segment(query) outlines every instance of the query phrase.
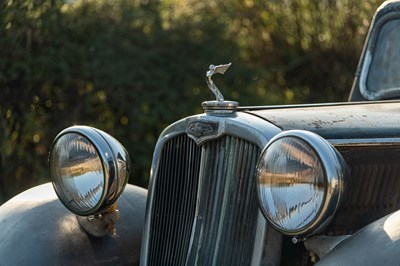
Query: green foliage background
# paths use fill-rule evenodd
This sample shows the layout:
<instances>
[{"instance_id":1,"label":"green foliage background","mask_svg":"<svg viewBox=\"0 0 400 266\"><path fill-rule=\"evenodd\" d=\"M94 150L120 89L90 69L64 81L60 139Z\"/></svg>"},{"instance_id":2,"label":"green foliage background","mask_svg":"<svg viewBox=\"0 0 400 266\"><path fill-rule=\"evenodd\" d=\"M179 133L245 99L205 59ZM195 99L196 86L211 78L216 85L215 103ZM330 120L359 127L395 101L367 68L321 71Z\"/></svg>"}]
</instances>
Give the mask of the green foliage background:
<instances>
[{"instance_id":1,"label":"green foliage background","mask_svg":"<svg viewBox=\"0 0 400 266\"><path fill-rule=\"evenodd\" d=\"M242 105L261 105L337 101L346 101L372 15L382 1L336 0L297 0L275 1L240 0L225 1L221 0L199 1L99 0L9 0L1 3L0 14L0 204L19 192L32 186L49 181L47 169L47 157L51 143L58 132L71 125L84 124L100 128L117 138L129 150L134 168L129 182L146 187L154 145L158 136L165 126L185 116L201 112L201 102L213 98L205 83L205 74L209 64L234 63L223 78L215 78L227 99L239 101Z\"/></svg>"}]
</instances>

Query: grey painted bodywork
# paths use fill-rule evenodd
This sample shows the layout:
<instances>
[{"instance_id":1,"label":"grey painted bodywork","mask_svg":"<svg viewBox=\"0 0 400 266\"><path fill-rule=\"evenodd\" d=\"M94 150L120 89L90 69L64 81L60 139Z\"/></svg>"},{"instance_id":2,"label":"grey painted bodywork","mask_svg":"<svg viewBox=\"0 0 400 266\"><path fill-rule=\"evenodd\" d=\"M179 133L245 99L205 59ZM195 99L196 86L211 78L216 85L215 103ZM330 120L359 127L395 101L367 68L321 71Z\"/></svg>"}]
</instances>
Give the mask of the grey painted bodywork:
<instances>
[{"instance_id":1,"label":"grey painted bodywork","mask_svg":"<svg viewBox=\"0 0 400 266\"><path fill-rule=\"evenodd\" d=\"M131 185L127 185L118 202L121 217L117 225L117 235L100 238L93 237L84 232L79 225L75 215L66 209L58 199L51 184L46 184L35 187L16 196L0 207L0 265L128 265L134 265L139 264L140 250L144 219L147 190Z\"/></svg>"},{"instance_id":2,"label":"grey painted bodywork","mask_svg":"<svg viewBox=\"0 0 400 266\"><path fill-rule=\"evenodd\" d=\"M400 265L400 262L398 254L400 254L400 210L384 217L360 230L352 236L348 238L337 246L325 257L316 265L322 266L335 265Z\"/></svg>"}]
</instances>

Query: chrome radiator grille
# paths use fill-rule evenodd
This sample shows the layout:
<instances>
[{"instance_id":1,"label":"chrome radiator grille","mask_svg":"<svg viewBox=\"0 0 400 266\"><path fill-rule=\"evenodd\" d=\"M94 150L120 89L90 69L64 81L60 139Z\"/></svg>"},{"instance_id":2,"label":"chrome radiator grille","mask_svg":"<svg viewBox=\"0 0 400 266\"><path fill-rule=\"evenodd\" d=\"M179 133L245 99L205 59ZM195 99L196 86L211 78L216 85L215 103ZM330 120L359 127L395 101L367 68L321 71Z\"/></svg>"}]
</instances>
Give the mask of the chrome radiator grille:
<instances>
[{"instance_id":1,"label":"chrome radiator grille","mask_svg":"<svg viewBox=\"0 0 400 266\"><path fill-rule=\"evenodd\" d=\"M250 265L257 228L258 206L254 178L256 161L260 151L257 146L241 139L230 136L225 136L216 140L210 141L199 147L187 135L181 135L168 141L162 150L154 192L154 198L149 237L148 265Z\"/></svg>"},{"instance_id":2,"label":"chrome radiator grille","mask_svg":"<svg viewBox=\"0 0 400 266\"><path fill-rule=\"evenodd\" d=\"M191 233L196 207L196 203L201 150L194 141L190 139L185 135L181 135L171 140L165 144L161 155L158 173L155 189L153 212L151 218L151 239L149 243L149 265L181 265L185 263L186 255L188 251Z\"/></svg>"}]
</instances>

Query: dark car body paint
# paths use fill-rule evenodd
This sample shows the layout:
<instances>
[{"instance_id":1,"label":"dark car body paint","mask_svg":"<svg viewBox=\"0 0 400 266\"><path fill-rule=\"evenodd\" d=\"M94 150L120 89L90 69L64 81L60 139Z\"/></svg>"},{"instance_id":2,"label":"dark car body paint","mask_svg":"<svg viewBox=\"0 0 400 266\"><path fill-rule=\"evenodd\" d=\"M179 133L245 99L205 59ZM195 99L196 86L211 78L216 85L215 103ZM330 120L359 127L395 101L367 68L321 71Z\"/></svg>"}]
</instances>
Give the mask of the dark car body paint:
<instances>
[{"instance_id":1,"label":"dark car body paint","mask_svg":"<svg viewBox=\"0 0 400 266\"><path fill-rule=\"evenodd\" d=\"M274 124L283 130L291 130L295 129L311 131L318 134L326 139L356 139L396 138L400 137L400 101L392 101L390 102L377 102L347 103L312 105L302 105L290 106L283 109L276 107L271 107L264 109L251 108L243 109L247 112L262 118Z\"/></svg>"},{"instance_id":2,"label":"dark car body paint","mask_svg":"<svg viewBox=\"0 0 400 266\"><path fill-rule=\"evenodd\" d=\"M0 207L0 265L135 265L139 265L141 240L143 228L147 190L131 185L127 185L118 202L121 217L117 225L117 235L100 238L93 237L84 232L78 223L76 216L65 208L58 199L51 184L47 184L35 187L16 196Z\"/></svg>"}]
</instances>

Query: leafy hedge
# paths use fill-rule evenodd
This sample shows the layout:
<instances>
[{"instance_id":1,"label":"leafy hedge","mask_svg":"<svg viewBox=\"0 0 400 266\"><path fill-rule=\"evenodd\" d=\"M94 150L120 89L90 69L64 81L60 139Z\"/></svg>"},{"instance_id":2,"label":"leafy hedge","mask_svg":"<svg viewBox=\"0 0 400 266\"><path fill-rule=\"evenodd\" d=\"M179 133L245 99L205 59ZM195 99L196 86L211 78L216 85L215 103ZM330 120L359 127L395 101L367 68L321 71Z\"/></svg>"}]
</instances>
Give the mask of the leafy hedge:
<instances>
[{"instance_id":1,"label":"leafy hedge","mask_svg":"<svg viewBox=\"0 0 400 266\"><path fill-rule=\"evenodd\" d=\"M122 142L132 156L133 168L130 182L146 187L153 149L158 136L165 126L178 119L201 111L200 102L214 98L207 88L204 76L209 64L234 63L223 79L215 77L226 98L239 101L243 105L284 104L288 103L341 101L346 100L371 17L380 1L337 0L329 1L294 0L290 1L229 1L215 0L207 1L89 0L8 0L0 5L0 134L0 203L26 188L48 181L47 158L51 142L59 131L74 124L92 125L108 132Z\"/></svg>"}]
</instances>

